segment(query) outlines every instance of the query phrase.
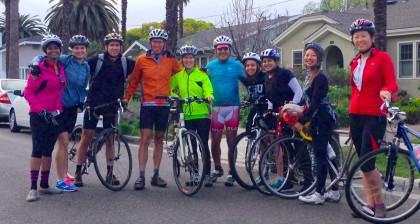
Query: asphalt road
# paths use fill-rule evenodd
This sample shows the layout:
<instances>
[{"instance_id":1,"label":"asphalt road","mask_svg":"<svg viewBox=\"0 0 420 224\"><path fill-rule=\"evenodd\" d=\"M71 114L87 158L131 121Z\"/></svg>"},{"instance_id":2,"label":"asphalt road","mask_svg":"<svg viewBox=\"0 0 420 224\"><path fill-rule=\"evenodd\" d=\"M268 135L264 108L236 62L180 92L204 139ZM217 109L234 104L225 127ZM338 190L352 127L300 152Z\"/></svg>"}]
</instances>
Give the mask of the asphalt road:
<instances>
[{"instance_id":1,"label":"asphalt road","mask_svg":"<svg viewBox=\"0 0 420 224\"><path fill-rule=\"evenodd\" d=\"M237 185L231 188L225 187L223 182L225 177L217 182L213 188L203 188L193 197L184 196L177 188L172 175L171 162L165 153L161 168L161 176L169 183L167 188L157 188L150 185L149 179L152 172L151 165L151 155L148 163L146 189L142 191L134 191L133 186L138 174L137 145L130 145L132 150L134 165L133 174L129 184L123 191L113 192L105 188L99 181L94 172L84 177L85 186L77 192L51 196L42 195L38 201L29 203L24 200L30 188L29 171L29 160L32 146L30 132L25 130L20 133L10 133L7 124L0 124L0 223L41 223L45 224L52 223L162 223L286 223L366 223L362 220L351 218L351 211L344 198L338 203L326 203L320 206L302 204L297 200L285 200L271 196L265 196L255 191L247 191ZM50 178L50 185L55 185L56 173L55 166L53 162ZM404 223L417 223L420 218L420 211Z\"/></svg>"}]
</instances>

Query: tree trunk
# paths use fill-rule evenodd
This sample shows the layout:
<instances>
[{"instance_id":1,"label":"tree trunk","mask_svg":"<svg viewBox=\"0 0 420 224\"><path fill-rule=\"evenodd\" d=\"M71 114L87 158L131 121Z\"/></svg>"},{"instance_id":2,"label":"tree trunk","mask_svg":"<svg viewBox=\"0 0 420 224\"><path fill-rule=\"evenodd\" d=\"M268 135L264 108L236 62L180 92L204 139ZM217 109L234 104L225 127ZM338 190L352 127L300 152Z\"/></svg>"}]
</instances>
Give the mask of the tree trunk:
<instances>
[{"instance_id":1,"label":"tree trunk","mask_svg":"<svg viewBox=\"0 0 420 224\"><path fill-rule=\"evenodd\" d=\"M9 45L5 47L9 53L8 60L7 77L10 78L19 78L19 6L19 1L17 0L9 0L10 7L9 24L10 28L9 37Z\"/></svg>"},{"instance_id":2,"label":"tree trunk","mask_svg":"<svg viewBox=\"0 0 420 224\"><path fill-rule=\"evenodd\" d=\"M6 41L5 39L6 47L6 53L5 64L6 77L9 78L9 72L8 74L9 68L9 59L10 35L10 4L11 0L5 0L5 8L6 24L5 35Z\"/></svg>"},{"instance_id":3,"label":"tree trunk","mask_svg":"<svg viewBox=\"0 0 420 224\"><path fill-rule=\"evenodd\" d=\"M381 50L382 51L386 51L386 42L387 36L386 38L387 17L387 2L383 0L374 0L373 4L374 10L374 21L376 32L376 37L375 41L377 49Z\"/></svg>"},{"instance_id":4,"label":"tree trunk","mask_svg":"<svg viewBox=\"0 0 420 224\"><path fill-rule=\"evenodd\" d=\"M127 17L127 7L128 3L127 0L121 0L121 13L122 13L121 17L122 21L121 19L122 36L124 40L125 42L126 40L126 35L127 27L126 29Z\"/></svg>"},{"instance_id":5,"label":"tree trunk","mask_svg":"<svg viewBox=\"0 0 420 224\"><path fill-rule=\"evenodd\" d=\"M179 0L179 37L182 38L183 36L183 11L184 7L183 0Z\"/></svg>"},{"instance_id":6,"label":"tree trunk","mask_svg":"<svg viewBox=\"0 0 420 224\"><path fill-rule=\"evenodd\" d=\"M69 48L69 41L71 37L70 24L70 18L72 13L73 7L73 0L64 0L63 3L63 18L65 18L62 24L61 29L61 37L60 37L63 43L63 49L62 53L65 54L69 54L70 52L68 48Z\"/></svg>"},{"instance_id":7,"label":"tree trunk","mask_svg":"<svg viewBox=\"0 0 420 224\"><path fill-rule=\"evenodd\" d=\"M178 14L178 0L166 0L166 30L168 34L168 44L167 46L170 51L174 53L176 52L176 48L178 31L178 24L177 20Z\"/></svg>"}]
</instances>

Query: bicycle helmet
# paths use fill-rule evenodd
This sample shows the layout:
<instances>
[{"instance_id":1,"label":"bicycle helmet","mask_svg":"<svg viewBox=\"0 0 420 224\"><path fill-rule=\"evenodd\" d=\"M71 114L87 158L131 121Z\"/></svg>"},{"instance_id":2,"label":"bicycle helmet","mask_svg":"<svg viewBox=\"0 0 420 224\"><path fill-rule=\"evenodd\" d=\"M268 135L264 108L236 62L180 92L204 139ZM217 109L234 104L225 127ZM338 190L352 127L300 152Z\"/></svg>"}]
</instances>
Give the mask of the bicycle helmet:
<instances>
[{"instance_id":1,"label":"bicycle helmet","mask_svg":"<svg viewBox=\"0 0 420 224\"><path fill-rule=\"evenodd\" d=\"M222 35L217 37L216 37L213 42L213 46L215 50L216 49L218 45L223 45L223 47L231 47L232 45L232 41L229 37Z\"/></svg>"},{"instance_id":2,"label":"bicycle helmet","mask_svg":"<svg viewBox=\"0 0 420 224\"><path fill-rule=\"evenodd\" d=\"M355 21L351 24L350 30L350 34L352 35L356 32L362 30L367 30L372 37L375 33L375 28L374 24L370 21L366 19L359 19Z\"/></svg>"},{"instance_id":3,"label":"bicycle helmet","mask_svg":"<svg viewBox=\"0 0 420 224\"><path fill-rule=\"evenodd\" d=\"M160 38L165 40L166 42L168 39L168 35L166 31L162 29L153 29L149 34L149 40L152 40L154 38Z\"/></svg>"},{"instance_id":4,"label":"bicycle helmet","mask_svg":"<svg viewBox=\"0 0 420 224\"><path fill-rule=\"evenodd\" d=\"M69 46L70 48L74 48L77 45L83 45L87 47L89 46L89 41L85 36L81 35L76 35L72 37L69 41Z\"/></svg>"},{"instance_id":5,"label":"bicycle helmet","mask_svg":"<svg viewBox=\"0 0 420 224\"><path fill-rule=\"evenodd\" d=\"M318 62L317 66L320 67L322 61L325 53L325 51L321 45L317 43L308 43L306 44L305 45L304 51L305 53L308 49L312 49L311 48L315 50L318 58Z\"/></svg>"},{"instance_id":6,"label":"bicycle helmet","mask_svg":"<svg viewBox=\"0 0 420 224\"><path fill-rule=\"evenodd\" d=\"M61 39L57 35L51 34L49 35L44 36L42 40L41 41L41 45L44 52L46 52L47 46L51 43L53 42L58 44L61 50L62 44L63 46Z\"/></svg>"},{"instance_id":7,"label":"bicycle helmet","mask_svg":"<svg viewBox=\"0 0 420 224\"><path fill-rule=\"evenodd\" d=\"M272 58L274 58L275 60L279 60L280 57L278 53L275 49L276 48L270 48L268 49L267 49L261 52L260 56L262 60L263 59L267 57Z\"/></svg>"},{"instance_id":8,"label":"bicycle helmet","mask_svg":"<svg viewBox=\"0 0 420 224\"><path fill-rule=\"evenodd\" d=\"M285 104L283 107L279 108L279 112L281 113L281 116L285 123L291 127L293 127L299 120L303 115L307 108L306 106L299 106L295 104Z\"/></svg>"},{"instance_id":9,"label":"bicycle helmet","mask_svg":"<svg viewBox=\"0 0 420 224\"><path fill-rule=\"evenodd\" d=\"M122 44L124 40L123 40L122 36L117 33L110 33L106 35L104 39L104 44L107 45L112 41L117 41L121 43L119 44Z\"/></svg>"},{"instance_id":10,"label":"bicycle helmet","mask_svg":"<svg viewBox=\"0 0 420 224\"><path fill-rule=\"evenodd\" d=\"M180 48L180 52L181 56L183 56L188 54L195 55L193 56L197 55L197 48L195 46L191 45L185 45Z\"/></svg>"},{"instance_id":11,"label":"bicycle helmet","mask_svg":"<svg viewBox=\"0 0 420 224\"><path fill-rule=\"evenodd\" d=\"M247 60L252 60L256 61L260 66L261 62L261 58L260 57L257 53L250 52L246 53L243 57L242 62L244 65Z\"/></svg>"}]
</instances>

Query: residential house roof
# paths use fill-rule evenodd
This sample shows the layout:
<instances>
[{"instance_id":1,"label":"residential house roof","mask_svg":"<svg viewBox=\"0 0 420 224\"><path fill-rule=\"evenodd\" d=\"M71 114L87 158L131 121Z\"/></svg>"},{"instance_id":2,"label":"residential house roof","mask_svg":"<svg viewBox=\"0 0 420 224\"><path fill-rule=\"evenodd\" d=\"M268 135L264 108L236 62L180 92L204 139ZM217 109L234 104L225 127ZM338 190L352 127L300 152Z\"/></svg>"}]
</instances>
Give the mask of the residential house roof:
<instances>
[{"instance_id":1,"label":"residential house roof","mask_svg":"<svg viewBox=\"0 0 420 224\"><path fill-rule=\"evenodd\" d=\"M33 35L35 36L27 37L28 38L19 39L19 47L20 45L31 44L40 44L43 37L42 35ZM6 48L6 44L3 44L0 49L1 53L3 50L4 52Z\"/></svg>"}]
</instances>

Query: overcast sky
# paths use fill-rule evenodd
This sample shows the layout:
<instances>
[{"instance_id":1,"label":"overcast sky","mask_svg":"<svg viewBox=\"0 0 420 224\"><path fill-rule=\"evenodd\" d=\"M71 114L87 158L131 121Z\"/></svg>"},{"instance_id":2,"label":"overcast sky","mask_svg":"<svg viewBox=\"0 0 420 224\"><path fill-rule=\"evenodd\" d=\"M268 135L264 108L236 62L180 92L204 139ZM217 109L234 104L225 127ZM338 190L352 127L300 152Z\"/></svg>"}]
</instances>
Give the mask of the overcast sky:
<instances>
[{"instance_id":1,"label":"overcast sky","mask_svg":"<svg viewBox=\"0 0 420 224\"><path fill-rule=\"evenodd\" d=\"M165 6L166 0L128 0L127 21L127 29L139 27L144 23L151 22L160 22L164 20L165 16ZM190 0L190 2L184 9L184 18L191 18L211 22L217 26L221 16L228 11L231 0ZM270 13L275 14L285 15L287 10L290 15L300 14L301 10L305 4L311 1L311 0L254 0L254 7L261 7L262 10L268 10ZM49 0L20 0L19 11L22 14L39 15L40 19L44 19L48 9L52 6L52 4L48 4ZM4 13L4 5L0 3L0 11ZM117 8L120 12L120 0L117 0L118 4Z\"/></svg>"}]
</instances>

